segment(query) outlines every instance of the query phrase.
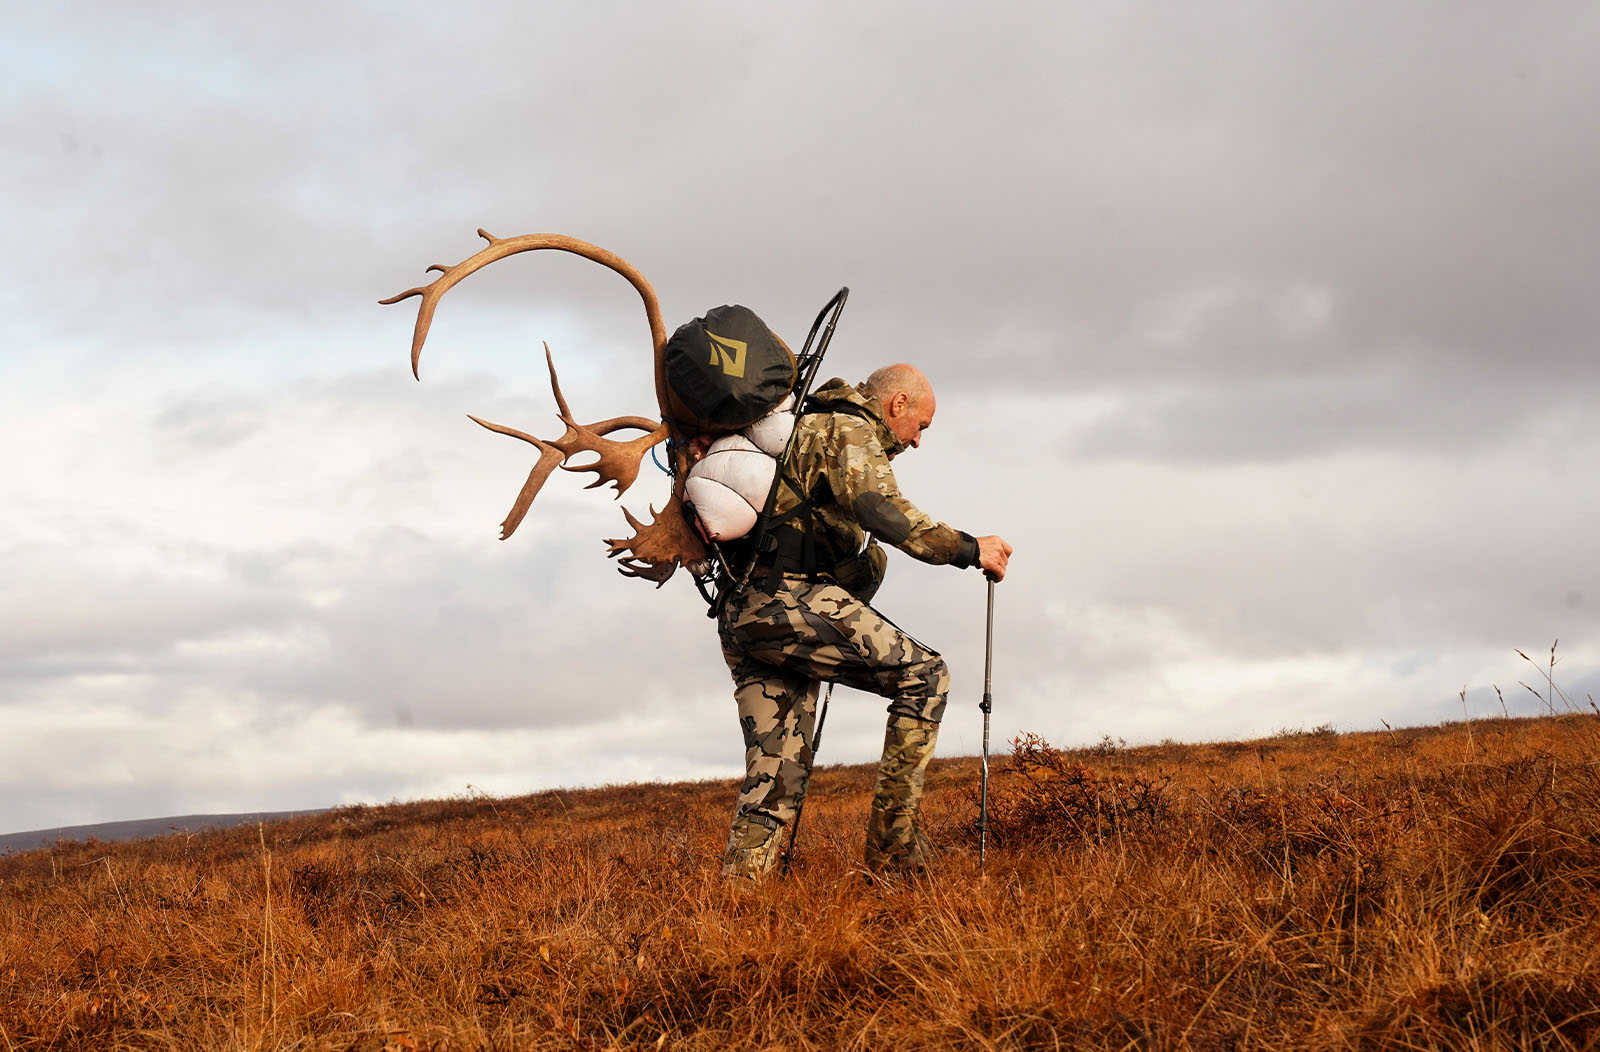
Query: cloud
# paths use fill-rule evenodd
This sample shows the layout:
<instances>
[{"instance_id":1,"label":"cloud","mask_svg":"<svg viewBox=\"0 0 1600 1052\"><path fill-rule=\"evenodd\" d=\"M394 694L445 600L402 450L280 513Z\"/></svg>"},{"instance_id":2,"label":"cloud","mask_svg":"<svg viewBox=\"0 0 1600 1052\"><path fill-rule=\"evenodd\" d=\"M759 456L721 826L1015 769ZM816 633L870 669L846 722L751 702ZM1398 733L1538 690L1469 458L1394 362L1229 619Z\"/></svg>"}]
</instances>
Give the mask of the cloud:
<instances>
[{"instance_id":1,"label":"cloud","mask_svg":"<svg viewBox=\"0 0 1600 1052\"><path fill-rule=\"evenodd\" d=\"M616 509L559 474L512 545L493 543L494 530L536 454L474 427L455 411L435 417L407 398L419 390L407 380L363 375L260 394L195 392L150 403L125 400L14 412L10 426L47 437L43 452L9 494L13 536L5 547L7 621L19 625L0 650L14 672L73 663L141 665L235 679L292 700L315 698L360 709L365 697L389 714L403 704L420 717L426 698L446 707L441 723L535 717L552 709L528 693L557 695L576 685L563 658L586 649L603 655L613 622L624 626L640 606L637 585L609 578L599 539L625 526ZM523 645L552 659L520 681L484 658L490 652L514 653ZM109 456L91 456L100 432L78 433L84 417L123 437ZM526 410L480 383L473 385L479 409ZM552 619L552 609L581 609L582 617ZM461 489L481 487L470 511ZM442 385L460 403L466 385ZM454 656L440 663L428 656L439 649Z\"/></svg>"},{"instance_id":2,"label":"cloud","mask_svg":"<svg viewBox=\"0 0 1600 1052\"><path fill-rule=\"evenodd\" d=\"M1577 685L1594 669L1593 437L1600 146L1580 132L1600 116L1591 8L1558 4L1508 20L1492 8L1420 2L1360 13L1323 6L944 9L908 4L775 11L714 2L645 10L574 4L387 11L300 2L268 8L28 7L0 46L0 187L11 201L0 322L6 357L0 438L12 450L0 482L0 711L15 764L4 798L58 801L0 815L0 826L202 810L313 806L355 797L727 770L740 751L711 629L682 581L656 592L614 576L596 543L622 525L615 507L558 476L511 542L492 538L532 461L530 449L467 423L468 412L542 435L553 416L539 343L547 339L578 417L648 412L653 397L639 299L615 273L549 252L499 262L450 292L414 383L405 373L414 306L375 303L478 251L475 233L571 232L623 254L655 282L669 327L720 302L747 303L794 343L840 284L853 290L825 371L857 379L888 360L917 360L940 388L940 415L925 449L896 463L905 491L939 519L1017 542L1016 574L1001 587L1003 733L1030 728L1060 741L1268 732L1286 724L1451 718L1460 679L1476 693L1523 673L1510 649L1560 636ZM982 582L895 559L885 610L950 655L960 697L973 700L981 667ZM868 759L881 739L880 703L844 694L830 726L830 758ZM971 721L947 728L946 748L975 748ZM641 512L662 481L649 477L624 503Z\"/></svg>"},{"instance_id":3,"label":"cloud","mask_svg":"<svg viewBox=\"0 0 1600 1052\"><path fill-rule=\"evenodd\" d=\"M461 403L510 420L533 409L481 380L420 387L406 377L364 374L259 392L206 390L5 408L6 439L34 435L41 454L0 488L9 513L0 541L0 620L12 627L0 647L0 737L8 741L4 825L18 828L81 820L87 814L275 808L414 794L444 785L550 786L711 771L707 750L689 744L674 753L662 719L703 728L703 703L726 692L699 600L687 591L657 593L616 576L599 540L624 525L615 505L559 474L511 543L494 541L495 527L534 457L521 446L477 429L460 414ZM439 391L449 414L430 409L426 390Z\"/></svg>"},{"instance_id":4,"label":"cloud","mask_svg":"<svg viewBox=\"0 0 1600 1052\"><path fill-rule=\"evenodd\" d=\"M25 301L57 331L115 334L125 343L212 345L270 324L353 330L378 324L369 301L405 287L426 263L466 258L477 223L501 235L541 229L569 230L622 252L658 282L673 320L735 298L798 328L838 283L858 288L851 324L866 345L912 344L948 360L998 330L1028 333L1040 367L1061 379L1146 383L1153 371L1224 383L1270 354L1279 308L1255 295L1238 302L1228 330L1199 332L1164 355L1143 338L1173 310L1226 280L1295 297L1306 288L1337 305L1347 368L1399 353L1424 356L1431 371L1515 354L1556 374L1579 368L1596 315L1582 276L1595 270L1593 185L1600 149L1568 131L1594 115L1593 65L1573 42L1592 15L1557 9L1512 27L1429 4L1352 19L1340 11L1263 9L1199 21L1171 11L940 13L911 9L766 15L706 4L701 33L682 34L687 11L634 12L619 22L592 8L474 9L447 36L337 6L274 19L186 11L176 31L157 32L108 8L98 30L35 25L85 84L52 77L40 103L13 110L14 133L24 142L14 188L46 205L18 221L42 265L23 276ZM637 319L614 278L587 264L519 261L478 277L455 297L536 317L566 304L599 343L638 341ZM1018 377L992 369L985 382L1016 388Z\"/></svg>"}]
</instances>

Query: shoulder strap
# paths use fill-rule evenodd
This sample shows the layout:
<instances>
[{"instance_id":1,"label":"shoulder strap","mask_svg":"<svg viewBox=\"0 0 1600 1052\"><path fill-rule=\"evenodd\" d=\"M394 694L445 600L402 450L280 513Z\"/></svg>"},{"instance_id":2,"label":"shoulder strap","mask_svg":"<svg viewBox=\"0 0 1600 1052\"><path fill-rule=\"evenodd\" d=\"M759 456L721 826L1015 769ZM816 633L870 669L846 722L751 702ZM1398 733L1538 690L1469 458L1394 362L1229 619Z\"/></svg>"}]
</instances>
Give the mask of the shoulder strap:
<instances>
[{"instance_id":1,"label":"shoulder strap","mask_svg":"<svg viewBox=\"0 0 1600 1052\"><path fill-rule=\"evenodd\" d=\"M869 421L873 418L865 408L847 400L825 400L811 395L805 401L801 415L816 413L836 413L854 416Z\"/></svg>"}]
</instances>

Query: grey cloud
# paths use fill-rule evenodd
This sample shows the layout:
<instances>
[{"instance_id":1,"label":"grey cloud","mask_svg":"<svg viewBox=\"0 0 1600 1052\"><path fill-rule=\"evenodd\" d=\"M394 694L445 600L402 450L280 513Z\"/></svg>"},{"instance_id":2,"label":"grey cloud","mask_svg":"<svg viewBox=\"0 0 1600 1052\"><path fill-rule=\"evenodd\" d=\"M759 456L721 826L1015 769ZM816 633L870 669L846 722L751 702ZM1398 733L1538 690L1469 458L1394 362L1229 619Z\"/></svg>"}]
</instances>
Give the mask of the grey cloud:
<instances>
[{"instance_id":1,"label":"grey cloud","mask_svg":"<svg viewBox=\"0 0 1600 1052\"><path fill-rule=\"evenodd\" d=\"M235 395L210 396L191 394L160 409L152 421L152 429L158 440L168 443L174 456L189 456L201 451L224 453L232 446L260 432L265 425L259 406L250 404Z\"/></svg>"},{"instance_id":2,"label":"grey cloud","mask_svg":"<svg viewBox=\"0 0 1600 1052\"><path fill-rule=\"evenodd\" d=\"M924 448L895 462L902 488L928 512L970 532L999 532L1018 546L1011 576L999 591L1012 614L1007 629L1036 670L1113 671L1121 662L1165 660L1155 642L1177 634L1217 654L1254 663L1282 655L1335 654L1410 648L1438 651L1461 645L1503 650L1532 632L1586 641L1593 633L1600 606L1589 600L1597 570L1585 530L1600 509L1584 472L1595 456L1595 436L1581 418L1540 414L1501 432L1497 443L1439 437L1431 449L1380 440L1351 452L1301 449L1293 459L1190 457L1177 439L1204 443L1204 431L1172 436L1156 455L1088 458L1071 451L1077 425L1053 419L1045 399L1002 401L977 408L944 400ZM892 568L884 602L919 612L932 639L970 639L977 607L952 607L943 577L902 559ZM1128 636L1115 655L1096 654L1058 626L1100 616L1106 614L1106 632ZM996 431L996 418L1016 425ZM1234 425L1249 440L1248 422Z\"/></svg>"},{"instance_id":3,"label":"grey cloud","mask_svg":"<svg viewBox=\"0 0 1600 1052\"><path fill-rule=\"evenodd\" d=\"M166 689L213 690L226 697L250 696L275 706L313 705L340 708L379 728L401 722L427 729L599 726L634 712L642 697L617 686L631 679L617 663L639 653L651 690L704 688L704 659L715 651L701 635L689 595L643 596L636 582L615 581L596 536L549 536L500 551L481 543L465 549L400 530L359 532L354 543L302 545L237 557L190 542L191 553L224 572L186 583L177 567L163 566L122 578L92 557L66 550L17 549L7 553L4 621L11 626L3 643L0 702L14 705L77 692L73 684L88 676L112 674L168 685L141 698L156 713Z\"/></svg>"},{"instance_id":4,"label":"grey cloud","mask_svg":"<svg viewBox=\"0 0 1600 1052\"><path fill-rule=\"evenodd\" d=\"M379 560L359 561L345 580L343 596L316 620L325 644L300 667L257 671L258 681L291 696L332 698L381 726L401 711L420 728L597 726L627 716L639 702L629 682L661 684L703 665L704 640L685 640L684 619L668 613L687 597L641 596L637 583L609 581L613 571L601 556L598 537L561 536L505 553L483 550L446 552L435 543L406 545L407 557L397 557L393 538L373 538L391 551ZM627 675L636 654L647 675Z\"/></svg>"},{"instance_id":5,"label":"grey cloud","mask_svg":"<svg viewBox=\"0 0 1600 1052\"><path fill-rule=\"evenodd\" d=\"M1071 440L1067 448L1072 456L1127 458L1173 463L1292 460L1335 452L1388 451L1445 452L1465 456L1550 425L1553 417L1570 417L1571 409L1542 382L1508 369L1509 376L1444 372L1429 374L1390 365L1377 366L1358 375L1311 375L1295 378L1260 377L1210 389L1164 390L1155 384L1145 396L1134 395Z\"/></svg>"},{"instance_id":6,"label":"grey cloud","mask_svg":"<svg viewBox=\"0 0 1600 1052\"><path fill-rule=\"evenodd\" d=\"M520 444L478 429L464 418L468 409L538 430L554 415L550 399L511 398L483 376L418 385L398 370L287 384L270 392L193 391L149 412L136 400L123 407L118 462L100 469L144 480L133 491L152 507L206 505L205 522L148 521L100 506L52 543L19 543L3 553L0 616L15 627L0 643L9 705L74 693L83 676L108 672L280 705L330 706L350 712L372 727L392 726L397 718L426 730L492 727L596 727L630 714L639 700L627 687L597 688L597 672L617 673L617 658L649 643L651 684L690 694L702 686L708 639L699 634L698 601L685 592L654 593L618 576L600 539L627 533L618 502L579 490L583 479L558 473L517 535L503 544L492 537L537 454ZM439 533L440 503L465 499L461 483L481 480L471 494L480 522L468 537ZM661 484L650 465L624 503L642 517ZM14 509L25 523L49 513L53 494L23 494ZM164 705L160 695L135 692L153 712Z\"/></svg>"},{"instance_id":7,"label":"grey cloud","mask_svg":"<svg viewBox=\"0 0 1600 1052\"><path fill-rule=\"evenodd\" d=\"M0 670L6 675L38 676L42 670L63 665L69 673L136 667L159 669L174 646L185 640L206 639L244 628L269 629L283 625L295 613L296 603L277 591L247 584L224 589L215 588L201 575L185 575L185 544L173 543L141 568L127 569L102 564L93 553L65 544L16 544L0 554L6 586L0 590L0 618L8 627L0 641ZM113 521L102 526L109 531L130 530L130 525Z\"/></svg>"},{"instance_id":8,"label":"grey cloud","mask_svg":"<svg viewBox=\"0 0 1600 1052\"><path fill-rule=\"evenodd\" d=\"M64 236L43 254L105 292L98 323L200 339L272 316L275 325L329 323L410 282L426 262L457 260L475 250L470 230L567 229L622 251L657 281L672 319L736 298L799 325L839 282L859 289L852 323L873 346L913 343L943 360L1009 323L1025 334L1052 375L1118 383L1182 364L1152 353L1139 339L1159 304L1230 275L1251 282L1310 281L1329 290L1345 313L1339 349L1351 368L1400 348L1422 348L1434 365L1509 353L1570 370L1597 320L1581 276L1595 271L1594 145L1570 130L1592 123L1596 75L1577 41L1593 13L1564 6L1508 24L1486 13L1428 4L1365 14L1267 7L1200 19L1171 9L944 14L923 9L792 13L779 24L741 10L635 12L620 23L588 9L543 7L472 12L448 35L342 8L271 20L184 12L184 32L147 41L176 60L213 50L202 95L173 78L123 87L121 105L152 120L91 135L70 128L104 113L36 111L24 126L35 139L116 137L112 177L86 183L42 217ZM475 303L529 311L567 303L604 342L638 335L613 279L532 267L473 279ZM1261 357L1225 341L1188 360L1226 376ZM115 253L63 259L96 226ZM295 68L284 67L282 34L291 23L317 27L295 37ZM151 311L169 289L187 293L182 311ZM984 382L1014 386L1010 373L988 370ZM54 285L34 289L41 304L61 295ZM40 187L57 179L49 165L34 172Z\"/></svg>"}]
</instances>

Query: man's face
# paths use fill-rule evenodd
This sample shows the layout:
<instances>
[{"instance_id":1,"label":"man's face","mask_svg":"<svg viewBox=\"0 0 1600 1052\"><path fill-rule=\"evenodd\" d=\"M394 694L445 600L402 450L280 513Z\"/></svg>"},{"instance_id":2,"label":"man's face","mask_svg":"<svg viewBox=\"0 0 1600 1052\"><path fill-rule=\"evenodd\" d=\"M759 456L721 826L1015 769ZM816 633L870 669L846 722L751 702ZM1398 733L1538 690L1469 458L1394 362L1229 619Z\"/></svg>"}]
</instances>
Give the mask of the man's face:
<instances>
[{"instance_id":1,"label":"man's face","mask_svg":"<svg viewBox=\"0 0 1600 1052\"><path fill-rule=\"evenodd\" d=\"M887 408L886 422L890 430L907 448L918 448L923 433L931 424L936 406L935 400L931 392L916 399L902 392L895 395Z\"/></svg>"}]
</instances>

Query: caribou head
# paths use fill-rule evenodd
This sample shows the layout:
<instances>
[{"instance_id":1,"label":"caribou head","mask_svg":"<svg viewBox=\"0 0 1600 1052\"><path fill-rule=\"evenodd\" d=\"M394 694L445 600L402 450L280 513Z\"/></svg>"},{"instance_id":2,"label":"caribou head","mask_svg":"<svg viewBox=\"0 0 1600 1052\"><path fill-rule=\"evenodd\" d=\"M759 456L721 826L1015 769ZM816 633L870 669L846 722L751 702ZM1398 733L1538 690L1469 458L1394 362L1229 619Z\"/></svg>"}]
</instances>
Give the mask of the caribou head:
<instances>
[{"instance_id":1,"label":"caribou head","mask_svg":"<svg viewBox=\"0 0 1600 1052\"><path fill-rule=\"evenodd\" d=\"M611 483L619 497L635 482L643 456L654 446L668 439L674 478L673 492L661 512L651 508L653 521L644 525L624 508L624 517L635 532L631 538L606 540L609 556L619 559L619 570L626 575L664 584L679 565L700 563L707 557L703 543L683 513L683 488L687 475L687 437L670 417L664 358L667 335L654 289L638 270L615 254L573 237L550 234L533 234L500 239L480 229L478 233L489 245L455 266L431 265L426 269L440 272L434 281L380 301L388 305L416 295L421 298L411 349L412 372L419 378L418 361L438 302L448 290L475 271L499 259L529 250L554 249L578 254L616 271L631 283L643 299L652 337L655 388L661 420L625 415L590 424L578 424L562 394L548 346L544 346L553 392L565 432L551 441L471 416L473 421L490 430L523 440L539 449L539 456L501 527L500 539L511 537L554 468L596 474L588 489ZM621 430L645 433L624 442L605 437ZM587 453L594 454L594 460L569 464L572 458Z\"/></svg>"}]
</instances>

